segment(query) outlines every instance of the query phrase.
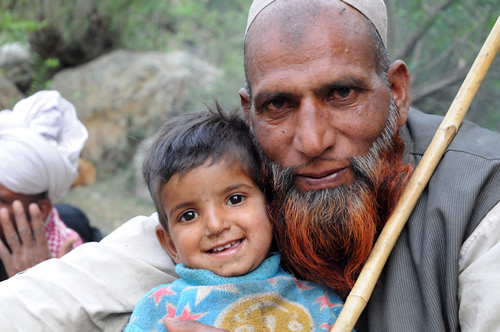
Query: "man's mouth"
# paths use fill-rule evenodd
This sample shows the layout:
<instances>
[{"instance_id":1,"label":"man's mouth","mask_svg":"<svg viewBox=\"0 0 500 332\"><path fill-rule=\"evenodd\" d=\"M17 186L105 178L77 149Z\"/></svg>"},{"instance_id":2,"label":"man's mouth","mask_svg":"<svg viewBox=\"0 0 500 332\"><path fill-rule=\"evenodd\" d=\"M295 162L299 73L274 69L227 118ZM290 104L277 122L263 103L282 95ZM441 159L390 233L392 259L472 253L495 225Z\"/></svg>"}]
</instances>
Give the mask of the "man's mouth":
<instances>
[{"instance_id":1,"label":"man's mouth","mask_svg":"<svg viewBox=\"0 0 500 332\"><path fill-rule=\"evenodd\" d=\"M240 240L236 240L221 246L208 250L208 252L213 253L217 253L225 251L230 249L230 248L238 246L242 241L241 238Z\"/></svg>"},{"instance_id":2,"label":"man's mouth","mask_svg":"<svg viewBox=\"0 0 500 332\"><path fill-rule=\"evenodd\" d=\"M295 178L296 180L296 185L299 191L303 191L318 190L328 188L336 187L346 182L346 172L349 168L346 167L332 171L319 174L297 174Z\"/></svg>"}]
</instances>

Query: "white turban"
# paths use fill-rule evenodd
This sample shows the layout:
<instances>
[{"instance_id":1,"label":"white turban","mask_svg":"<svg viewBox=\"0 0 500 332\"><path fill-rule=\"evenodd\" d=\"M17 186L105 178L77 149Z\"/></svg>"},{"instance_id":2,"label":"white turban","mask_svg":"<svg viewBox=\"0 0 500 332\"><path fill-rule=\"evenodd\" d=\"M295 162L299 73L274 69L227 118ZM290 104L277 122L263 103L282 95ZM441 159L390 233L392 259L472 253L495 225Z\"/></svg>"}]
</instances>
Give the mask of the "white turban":
<instances>
[{"instance_id":1,"label":"white turban","mask_svg":"<svg viewBox=\"0 0 500 332\"><path fill-rule=\"evenodd\" d=\"M17 102L12 111L6 110L0 112L0 183L7 188L15 193L29 195L47 192L50 200L55 201L70 188L78 173L77 165L80 153L88 137L88 131L77 118L74 106L56 91L40 91L32 96Z\"/></svg>"}]
</instances>

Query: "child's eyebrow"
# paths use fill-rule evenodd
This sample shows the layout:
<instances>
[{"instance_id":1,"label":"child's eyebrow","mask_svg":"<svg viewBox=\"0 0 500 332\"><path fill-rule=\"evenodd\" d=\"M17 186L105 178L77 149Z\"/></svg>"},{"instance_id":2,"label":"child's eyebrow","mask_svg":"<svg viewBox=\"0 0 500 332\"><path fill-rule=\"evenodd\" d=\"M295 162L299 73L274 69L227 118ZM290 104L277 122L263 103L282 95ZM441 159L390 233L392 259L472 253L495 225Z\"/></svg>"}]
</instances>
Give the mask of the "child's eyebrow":
<instances>
[{"instance_id":1,"label":"child's eyebrow","mask_svg":"<svg viewBox=\"0 0 500 332\"><path fill-rule=\"evenodd\" d=\"M168 214L174 213L175 211L186 208L186 207L191 206L194 204L192 201L186 201L178 204L168 211Z\"/></svg>"},{"instance_id":2,"label":"child's eyebrow","mask_svg":"<svg viewBox=\"0 0 500 332\"><path fill-rule=\"evenodd\" d=\"M244 183L240 183L236 184L229 186L225 188L224 192L228 192L236 190L242 188L248 189L252 189L252 186Z\"/></svg>"}]
</instances>

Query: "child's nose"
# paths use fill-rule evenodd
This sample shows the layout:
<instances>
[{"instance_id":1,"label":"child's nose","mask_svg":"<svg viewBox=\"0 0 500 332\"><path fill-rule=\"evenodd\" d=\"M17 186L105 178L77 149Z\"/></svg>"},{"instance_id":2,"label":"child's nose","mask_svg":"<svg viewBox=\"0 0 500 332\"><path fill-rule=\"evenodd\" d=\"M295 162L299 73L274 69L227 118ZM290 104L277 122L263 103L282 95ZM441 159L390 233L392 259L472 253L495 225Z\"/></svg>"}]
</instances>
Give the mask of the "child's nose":
<instances>
[{"instance_id":1,"label":"child's nose","mask_svg":"<svg viewBox=\"0 0 500 332\"><path fill-rule=\"evenodd\" d=\"M212 235L218 236L219 235L225 230L229 228L229 224L226 219L225 215L219 211L215 210L213 211L207 215L206 227L208 231L209 236Z\"/></svg>"}]
</instances>

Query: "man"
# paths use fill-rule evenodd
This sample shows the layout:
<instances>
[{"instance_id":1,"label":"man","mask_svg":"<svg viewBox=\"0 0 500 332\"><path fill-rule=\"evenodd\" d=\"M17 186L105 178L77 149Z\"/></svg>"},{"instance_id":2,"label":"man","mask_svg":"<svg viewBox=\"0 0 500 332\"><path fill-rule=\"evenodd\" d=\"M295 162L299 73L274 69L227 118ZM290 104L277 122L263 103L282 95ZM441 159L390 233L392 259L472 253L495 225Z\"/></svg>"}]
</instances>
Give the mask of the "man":
<instances>
[{"instance_id":1,"label":"man","mask_svg":"<svg viewBox=\"0 0 500 332\"><path fill-rule=\"evenodd\" d=\"M243 109L275 179L278 203L283 205L283 222L278 224L278 237L289 267L299 273L341 290L351 286L377 234L394 205L414 166L418 164L441 120L409 109L409 72L402 61L389 62L385 51L386 35L385 5L379 0L330 0L320 1L278 0L274 1L255 1L250 12L245 45L246 89L239 90ZM357 326L357 330L389 331L498 330L499 295L496 286L500 266L496 261L500 252L499 193L500 177L499 166L500 154L496 148L500 136L465 122L419 201L392 253L372 297ZM0 287L2 300L22 309L12 319L2 318L1 323L8 327L40 325L47 329L65 325L81 330L101 329L110 331L122 327L129 313L131 301L148 286L172 280L167 274L173 267L165 256L165 264L156 263L161 250L153 239L154 222L144 216L130 221L97 245L87 245L73 251L59 261L40 264L30 273L12 279ZM68 272L86 257L91 257L96 275L77 273L81 286L70 293L62 280L56 285L42 277L36 278L34 272L44 273L49 267ZM73 297L64 310L44 304L36 307L31 303L53 292ZM169 330L206 330L205 326L166 321ZM29 282L38 282L37 286L26 290L29 300L15 293ZM126 241L127 237L143 234L149 238Z\"/></svg>"},{"instance_id":2,"label":"man","mask_svg":"<svg viewBox=\"0 0 500 332\"><path fill-rule=\"evenodd\" d=\"M277 225L277 239L289 266L303 277L328 285L340 291L347 290L352 286L372 246L372 242L390 213L411 170L405 166L417 164L441 121L409 110L409 75L405 64L399 61L389 64L385 49L385 24L376 19L384 9L381 1L346 1L351 7L339 1L255 1L253 20L249 22L245 45L247 88L240 91L243 109L275 179L276 195L284 216ZM419 201L390 258L357 328L361 330L414 330L436 331L472 328L489 330L500 327L500 320L478 308L472 310L476 296L493 307L492 314L500 309L493 286L500 271L480 262L498 257L498 230L485 236L486 229L492 229L489 218L481 221L500 199L497 188L500 180L497 146L499 136L466 124L454 141ZM470 248L489 242L478 255Z\"/></svg>"},{"instance_id":3,"label":"man","mask_svg":"<svg viewBox=\"0 0 500 332\"><path fill-rule=\"evenodd\" d=\"M68 227L60 218L52 203L68 190L77 175L77 162L79 155L88 136L86 129L77 118L75 108L56 91L41 91L17 103L12 111L6 110L0 112L0 274L0 281L52 257L60 257L83 242L78 233ZM39 227L44 227L43 231L34 233L34 238L27 232L20 232L18 237L14 225L9 221L15 217L18 228L22 229L30 222ZM23 212L29 210L26 216Z\"/></svg>"}]
</instances>

